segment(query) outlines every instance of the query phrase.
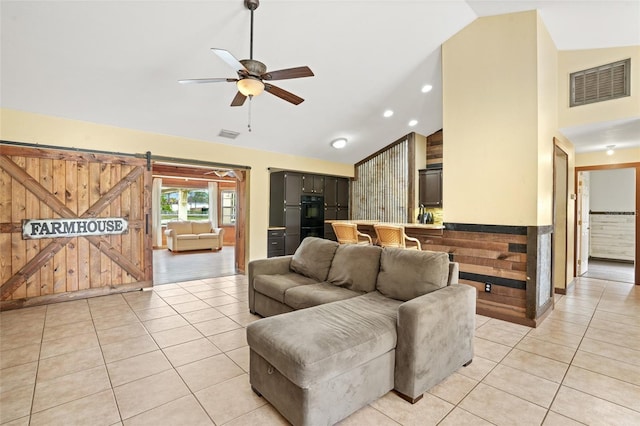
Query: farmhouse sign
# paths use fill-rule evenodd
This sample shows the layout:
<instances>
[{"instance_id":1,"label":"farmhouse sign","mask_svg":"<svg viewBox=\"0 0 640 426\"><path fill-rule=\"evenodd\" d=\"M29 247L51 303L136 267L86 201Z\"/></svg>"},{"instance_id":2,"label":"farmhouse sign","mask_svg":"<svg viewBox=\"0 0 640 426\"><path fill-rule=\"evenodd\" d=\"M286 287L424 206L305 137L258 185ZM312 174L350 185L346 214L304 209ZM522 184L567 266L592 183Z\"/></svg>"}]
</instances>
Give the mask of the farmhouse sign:
<instances>
[{"instance_id":1,"label":"farmhouse sign","mask_svg":"<svg viewBox=\"0 0 640 426\"><path fill-rule=\"evenodd\" d=\"M128 230L128 221L122 218L78 218L74 219L27 219L23 220L22 233L24 239L58 238L63 237L90 236L107 235L117 235L126 233Z\"/></svg>"}]
</instances>

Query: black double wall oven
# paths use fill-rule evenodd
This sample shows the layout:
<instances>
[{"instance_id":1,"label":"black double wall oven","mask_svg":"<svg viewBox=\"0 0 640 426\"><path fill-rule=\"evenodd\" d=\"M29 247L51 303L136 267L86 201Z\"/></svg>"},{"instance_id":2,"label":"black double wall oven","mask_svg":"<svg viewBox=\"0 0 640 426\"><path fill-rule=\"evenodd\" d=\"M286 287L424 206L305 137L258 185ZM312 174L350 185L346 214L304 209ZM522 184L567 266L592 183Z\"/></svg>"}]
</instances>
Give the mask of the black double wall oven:
<instances>
[{"instance_id":1,"label":"black double wall oven","mask_svg":"<svg viewBox=\"0 0 640 426\"><path fill-rule=\"evenodd\" d=\"M324 196L305 195L301 195L301 206L300 237L301 241L306 237L310 236L324 238Z\"/></svg>"}]
</instances>

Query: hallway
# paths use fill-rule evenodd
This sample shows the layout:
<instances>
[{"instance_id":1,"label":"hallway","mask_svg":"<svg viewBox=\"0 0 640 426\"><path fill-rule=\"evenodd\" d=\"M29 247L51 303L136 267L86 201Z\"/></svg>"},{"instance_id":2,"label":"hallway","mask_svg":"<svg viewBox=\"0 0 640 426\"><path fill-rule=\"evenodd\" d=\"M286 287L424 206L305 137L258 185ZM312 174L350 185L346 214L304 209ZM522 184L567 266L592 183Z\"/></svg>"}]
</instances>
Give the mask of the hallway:
<instances>
[{"instance_id":1,"label":"hallway","mask_svg":"<svg viewBox=\"0 0 640 426\"><path fill-rule=\"evenodd\" d=\"M599 260L589 260L589 267L586 273L581 276L584 278L590 278L607 280L633 284L634 282L634 267L633 263L626 263L613 261Z\"/></svg>"},{"instance_id":2,"label":"hallway","mask_svg":"<svg viewBox=\"0 0 640 426\"><path fill-rule=\"evenodd\" d=\"M159 249L153 250L153 265L154 285L221 277L228 276L236 274L235 265L235 246L224 246L219 252L207 250L182 252L174 253L166 249Z\"/></svg>"}]
</instances>

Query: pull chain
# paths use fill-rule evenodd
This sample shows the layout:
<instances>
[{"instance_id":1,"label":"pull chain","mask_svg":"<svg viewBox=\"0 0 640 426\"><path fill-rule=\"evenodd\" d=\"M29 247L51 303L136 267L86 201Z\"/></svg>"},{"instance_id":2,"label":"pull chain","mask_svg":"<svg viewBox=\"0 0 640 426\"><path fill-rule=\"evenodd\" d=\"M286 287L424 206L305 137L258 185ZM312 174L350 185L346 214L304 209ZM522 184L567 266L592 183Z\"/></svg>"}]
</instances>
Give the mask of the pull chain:
<instances>
[{"instance_id":1,"label":"pull chain","mask_svg":"<svg viewBox=\"0 0 640 426\"><path fill-rule=\"evenodd\" d=\"M252 131L251 124L251 108L253 95L249 95L249 99L248 118L248 131L250 132Z\"/></svg>"}]
</instances>

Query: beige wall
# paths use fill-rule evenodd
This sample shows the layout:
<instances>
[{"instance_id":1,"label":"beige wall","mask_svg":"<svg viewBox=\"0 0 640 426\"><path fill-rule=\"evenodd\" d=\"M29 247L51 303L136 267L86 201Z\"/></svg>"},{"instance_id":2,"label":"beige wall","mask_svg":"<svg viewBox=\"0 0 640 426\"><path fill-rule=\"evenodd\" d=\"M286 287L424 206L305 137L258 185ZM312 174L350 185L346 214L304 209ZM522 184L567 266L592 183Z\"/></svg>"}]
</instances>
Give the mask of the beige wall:
<instances>
[{"instance_id":1,"label":"beige wall","mask_svg":"<svg viewBox=\"0 0 640 426\"><path fill-rule=\"evenodd\" d=\"M139 131L10 110L0 109L0 138L4 140L83 149L99 150L132 154L150 152L155 155L239 165L251 167L249 189L249 206L248 231L250 242L248 249L250 259L267 257L267 239L269 192L268 168L273 167L353 177L353 165L337 163L244 148Z\"/></svg>"},{"instance_id":2,"label":"beige wall","mask_svg":"<svg viewBox=\"0 0 640 426\"><path fill-rule=\"evenodd\" d=\"M631 73L635 76L639 76L640 60L640 46L570 51L559 51L559 57L558 116L560 128L590 123L602 122L640 116L640 79L631 77L631 96L599 103L595 103L569 108L569 96L570 90L569 77L570 73L621 60L631 58Z\"/></svg>"},{"instance_id":3,"label":"beige wall","mask_svg":"<svg viewBox=\"0 0 640 426\"><path fill-rule=\"evenodd\" d=\"M550 131L539 132L538 105L541 100L547 102L548 83L540 90L538 82L538 15L533 11L478 19L443 44L443 128L446 135L443 157L443 192L444 218L445 222L525 226L550 224L550 193L552 189L548 176L540 177L538 158L543 157L544 172L552 176L553 144ZM539 186L544 186L543 214L539 215Z\"/></svg>"},{"instance_id":4,"label":"beige wall","mask_svg":"<svg viewBox=\"0 0 640 426\"><path fill-rule=\"evenodd\" d=\"M629 148L627 149L616 149L613 156L606 155L606 152L593 152L576 154L576 159L575 163L576 167L581 167L602 165L606 165L626 163L635 163L640 162L640 148Z\"/></svg>"},{"instance_id":5,"label":"beige wall","mask_svg":"<svg viewBox=\"0 0 640 426\"><path fill-rule=\"evenodd\" d=\"M553 220L553 194L554 190L553 173L554 146L553 138L558 135L557 107L558 63L558 52L550 36L539 15L537 15L537 73L538 105L537 109L538 125L537 129L538 141L538 156L537 225L551 224Z\"/></svg>"}]
</instances>

